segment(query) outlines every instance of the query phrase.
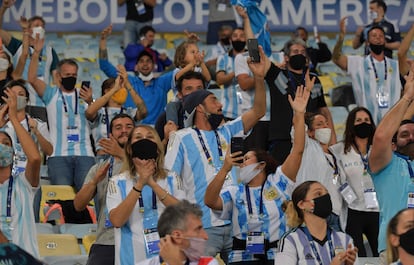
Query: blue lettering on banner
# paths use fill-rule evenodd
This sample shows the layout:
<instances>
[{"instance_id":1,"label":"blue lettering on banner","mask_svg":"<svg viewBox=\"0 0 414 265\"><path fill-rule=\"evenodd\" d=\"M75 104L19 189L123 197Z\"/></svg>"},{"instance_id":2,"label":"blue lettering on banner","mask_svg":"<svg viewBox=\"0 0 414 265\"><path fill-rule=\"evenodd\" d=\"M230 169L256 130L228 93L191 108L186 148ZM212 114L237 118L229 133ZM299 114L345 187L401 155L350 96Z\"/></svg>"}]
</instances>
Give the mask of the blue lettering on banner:
<instances>
[{"instance_id":1,"label":"blue lettering on banner","mask_svg":"<svg viewBox=\"0 0 414 265\"><path fill-rule=\"evenodd\" d=\"M47 23L46 28L48 32L88 32L93 31L100 32L103 28L112 23L115 31L121 31L125 20L126 8L125 4L119 7L117 1L109 0L24 0L18 1L5 13L3 27L7 30L21 31L18 21L21 16L30 17L36 15L42 16ZM348 32L353 33L358 27L369 23L368 18L369 4L370 0L283 0L263 0L260 4L261 9L268 17L270 32L291 32L298 26L304 26L310 30L314 26L318 27L319 32L339 32L339 19L348 15ZM154 13L153 25L160 32L181 32L185 29L196 32L207 32L208 16L208 0L158 0ZM388 0L387 19L394 23L401 32L407 32L414 21L414 0ZM237 23L241 24L239 18Z\"/></svg>"}]
</instances>

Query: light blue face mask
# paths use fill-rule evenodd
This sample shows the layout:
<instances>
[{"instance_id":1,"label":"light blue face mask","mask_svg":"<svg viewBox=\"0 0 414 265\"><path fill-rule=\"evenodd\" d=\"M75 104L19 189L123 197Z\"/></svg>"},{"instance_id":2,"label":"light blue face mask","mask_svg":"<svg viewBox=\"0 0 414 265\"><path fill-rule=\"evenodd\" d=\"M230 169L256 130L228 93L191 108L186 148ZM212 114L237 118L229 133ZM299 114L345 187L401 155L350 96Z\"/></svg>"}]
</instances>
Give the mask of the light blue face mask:
<instances>
[{"instance_id":1,"label":"light blue face mask","mask_svg":"<svg viewBox=\"0 0 414 265\"><path fill-rule=\"evenodd\" d=\"M13 160L13 148L9 146L2 144L0 144L0 167L6 167L12 164Z\"/></svg>"}]
</instances>

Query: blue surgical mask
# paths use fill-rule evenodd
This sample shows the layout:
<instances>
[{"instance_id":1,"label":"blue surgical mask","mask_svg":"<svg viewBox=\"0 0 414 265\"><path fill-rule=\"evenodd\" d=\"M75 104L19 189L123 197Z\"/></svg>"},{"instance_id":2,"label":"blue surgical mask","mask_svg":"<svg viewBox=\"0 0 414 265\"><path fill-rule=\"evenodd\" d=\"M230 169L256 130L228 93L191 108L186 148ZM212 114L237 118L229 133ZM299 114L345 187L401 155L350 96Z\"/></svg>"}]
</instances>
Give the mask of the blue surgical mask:
<instances>
[{"instance_id":1,"label":"blue surgical mask","mask_svg":"<svg viewBox=\"0 0 414 265\"><path fill-rule=\"evenodd\" d=\"M13 160L13 148L9 146L2 144L0 144L0 167L6 167L12 164Z\"/></svg>"}]
</instances>

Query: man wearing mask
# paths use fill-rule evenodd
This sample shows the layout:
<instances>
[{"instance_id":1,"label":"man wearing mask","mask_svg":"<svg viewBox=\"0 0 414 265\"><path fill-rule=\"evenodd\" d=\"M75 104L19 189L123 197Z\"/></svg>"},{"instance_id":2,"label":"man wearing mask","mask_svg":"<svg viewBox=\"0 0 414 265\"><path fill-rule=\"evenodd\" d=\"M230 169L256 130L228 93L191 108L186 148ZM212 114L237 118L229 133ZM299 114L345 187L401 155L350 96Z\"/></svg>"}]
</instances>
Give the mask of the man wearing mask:
<instances>
[{"instance_id":1,"label":"man wearing mask","mask_svg":"<svg viewBox=\"0 0 414 265\"><path fill-rule=\"evenodd\" d=\"M332 59L335 64L351 75L353 91L357 105L365 107L371 112L375 123L379 123L386 113L400 98L401 86L398 63L397 61L386 57L384 51L386 40L383 28L376 26L371 27L368 33L368 41L370 52L368 56L349 56L342 54L342 47L346 31L346 16L340 21L340 32L337 43L334 48Z\"/></svg>"},{"instance_id":2,"label":"man wearing mask","mask_svg":"<svg viewBox=\"0 0 414 265\"><path fill-rule=\"evenodd\" d=\"M312 47L308 47L307 46L306 51L310 59L310 63L309 65L310 71L315 72L316 72L316 68L318 63L321 63L330 61L332 57L331 51L329 49L326 43L321 42L321 40L319 35L318 33L315 37L315 41L318 47L316 48ZM308 31L303 27L297 27L295 31L295 37L300 38L306 43L308 39Z\"/></svg>"},{"instance_id":3,"label":"man wearing mask","mask_svg":"<svg viewBox=\"0 0 414 265\"><path fill-rule=\"evenodd\" d=\"M369 6L369 18L373 22L363 27L359 27L356 32L353 40L352 45L354 49L358 49L361 45L365 43L365 53L367 56L370 52L368 37L368 33L372 27L378 26L382 28L385 33L386 41L384 47L384 54L389 58L393 58L393 50L398 50L401 42L401 36L398 29L396 29L393 24L385 19L385 16L387 8L385 1L381 0L371 0Z\"/></svg>"},{"instance_id":4,"label":"man wearing mask","mask_svg":"<svg viewBox=\"0 0 414 265\"><path fill-rule=\"evenodd\" d=\"M172 64L172 62L168 57L165 52L160 53L156 50L151 48L154 43L155 33L156 33L154 28L150 26L145 26L141 28L139 35L140 35L140 40L136 43L131 43L125 48L123 52L125 57L125 67L127 71L134 71L136 62L138 57L141 52L145 50L152 56L155 63L154 72L163 72L166 68Z\"/></svg>"},{"instance_id":5,"label":"man wearing mask","mask_svg":"<svg viewBox=\"0 0 414 265\"><path fill-rule=\"evenodd\" d=\"M245 50L246 41L246 37L242 28L236 28L233 32L231 36L231 42L232 49L227 53L222 54L217 58L216 75L216 81L219 86L223 85L224 87L223 95L222 99L223 105L223 114L226 119L231 120L235 119L242 114L240 106L241 102L241 90L235 77L235 59L238 54L242 54Z\"/></svg>"},{"instance_id":6,"label":"man wearing mask","mask_svg":"<svg viewBox=\"0 0 414 265\"><path fill-rule=\"evenodd\" d=\"M218 57L227 53L232 49L231 40L233 31L233 27L230 25L225 24L220 27L218 34L219 39L215 45L210 49L209 56L206 60L206 64L211 72L213 77L215 76L215 68L217 64L218 60ZM213 80L215 79L214 77Z\"/></svg>"},{"instance_id":7,"label":"man wearing mask","mask_svg":"<svg viewBox=\"0 0 414 265\"><path fill-rule=\"evenodd\" d=\"M386 235L387 225L392 217L401 209L414 207L414 175L413 171L414 145L414 122L410 120L403 120L404 115L412 104L414 97L414 65L411 65L411 70L406 78L406 83L404 87L404 94L401 98L386 114L378 126L374 135L371 152L369 156L369 168L374 184L380 209L380 227L378 241L378 251L380 254L382 264L387 264L385 255L386 243Z\"/></svg>"},{"instance_id":8,"label":"man wearing mask","mask_svg":"<svg viewBox=\"0 0 414 265\"><path fill-rule=\"evenodd\" d=\"M290 152L292 146L290 134L292 123L293 111L288 101L288 95L294 96L296 92L296 88L300 85L307 85L305 83L309 65L309 59L306 52L306 45L302 39L297 38L286 43L284 49L286 65L286 69L282 69L273 64L266 76L266 81L270 89L271 105L271 116L269 130L269 138L270 144L269 151L276 160L282 163ZM315 80L314 85L312 89L306 111L309 112L318 112L326 117L328 126L332 131L329 144L336 143L336 135L334 130L334 126L331 114L325 102L323 89L320 81L316 74L310 72L308 77Z\"/></svg>"},{"instance_id":9,"label":"man wearing mask","mask_svg":"<svg viewBox=\"0 0 414 265\"><path fill-rule=\"evenodd\" d=\"M163 112L167 102L167 95L172 86L173 74L173 70L158 77L154 77L153 71L154 67L154 60L152 55L148 51L144 50L137 56L135 67L134 69L135 75L128 75L129 82L135 92L141 97L145 104L147 109L147 116L142 120L141 124L155 124L158 116ZM112 33L112 24L102 31L99 47L99 62L100 68L109 78L116 78L119 71L108 61L108 52L106 42L107 37ZM140 108L140 106L136 105L130 93L128 93L128 96L123 106L127 108Z\"/></svg>"},{"instance_id":10,"label":"man wearing mask","mask_svg":"<svg viewBox=\"0 0 414 265\"><path fill-rule=\"evenodd\" d=\"M186 199L176 204L168 206L164 211L159 218L157 228L160 238L160 251L159 256L154 257L138 263L138 265L159 265L163 264L176 265L180 265L184 264L193 265L201 264L208 265L219 265L218 261L213 257L204 256L204 252L208 236L202 225L202 211L199 205L190 203Z\"/></svg>"},{"instance_id":11,"label":"man wearing mask","mask_svg":"<svg viewBox=\"0 0 414 265\"><path fill-rule=\"evenodd\" d=\"M29 66L28 79L37 93L41 98L46 106L51 141L54 148L52 155L47 159L48 173L52 185L70 185L75 186L76 190L80 190L83 184L85 176L95 161L90 138L90 127L85 115L85 111L92 100L92 88L83 86L81 89L76 89L75 86L77 79L78 66L74 60L70 59L63 59L57 64L59 87L52 87L46 84L43 80L38 78L37 75L40 53L44 43L44 39L36 39L31 61Z\"/></svg>"},{"instance_id":12,"label":"man wearing mask","mask_svg":"<svg viewBox=\"0 0 414 265\"><path fill-rule=\"evenodd\" d=\"M49 84L52 79L54 84L57 84L58 80L57 75L57 66L59 59L57 54L53 48L49 45L42 48L40 55L42 59L39 63L38 73L37 74L45 83ZM13 57L13 64L16 65L23 52L23 48L22 41L15 38L8 32L2 29L3 16L7 9L11 7L15 2L15 0L3 0L0 9L0 36L6 48ZM28 20L29 36L29 55L26 61L25 68L23 72L22 78L27 80L28 76L28 67L34 50L33 46L37 33L40 39L45 38L45 20L40 16L34 16ZM28 88L30 96L29 105L44 107L44 104L30 84Z\"/></svg>"},{"instance_id":13,"label":"man wearing mask","mask_svg":"<svg viewBox=\"0 0 414 265\"><path fill-rule=\"evenodd\" d=\"M225 263L232 246L231 225L229 220L220 220L204 203L204 197L207 186L213 179L222 166L226 152L230 152L231 136L243 136L247 134L265 113L266 101L264 77L270 64L261 47L259 47L261 61L257 63L250 63L250 68L254 75L256 92L252 108L233 121L224 123L224 117L222 111L222 105L211 91L203 90L198 90L184 97L183 106L185 117L184 124L186 128L176 132L173 138L169 140L165 162L165 167L169 172L169 176L173 177L177 189L184 191L189 201L201 205L203 212L203 226L209 237L205 255L214 256L219 252ZM236 171L232 170L226 179L225 186L236 183Z\"/></svg>"}]
</instances>

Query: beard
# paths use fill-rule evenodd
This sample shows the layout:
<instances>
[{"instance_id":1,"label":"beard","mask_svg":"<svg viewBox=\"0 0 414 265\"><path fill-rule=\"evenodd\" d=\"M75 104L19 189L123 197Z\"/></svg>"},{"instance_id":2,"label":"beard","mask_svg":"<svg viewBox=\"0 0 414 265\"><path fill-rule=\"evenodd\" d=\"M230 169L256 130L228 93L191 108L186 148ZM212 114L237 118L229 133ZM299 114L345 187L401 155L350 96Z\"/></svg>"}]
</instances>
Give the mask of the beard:
<instances>
[{"instance_id":1,"label":"beard","mask_svg":"<svg viewBox=\"0 0 414 265\"><path fill-rule=\"evenodd\" d=\"M410 157L410 159L413 159L414 157L414 141L411 141L406 144L407 145L401 146L397 146L397 152L406 156Z\"/></svg>"}]
</instances>

